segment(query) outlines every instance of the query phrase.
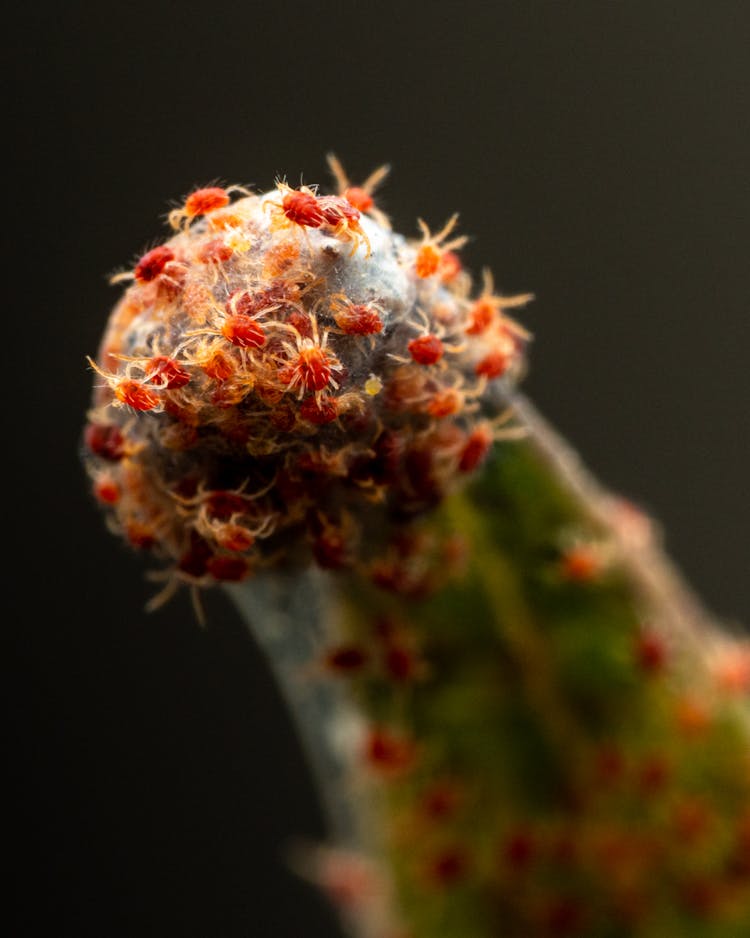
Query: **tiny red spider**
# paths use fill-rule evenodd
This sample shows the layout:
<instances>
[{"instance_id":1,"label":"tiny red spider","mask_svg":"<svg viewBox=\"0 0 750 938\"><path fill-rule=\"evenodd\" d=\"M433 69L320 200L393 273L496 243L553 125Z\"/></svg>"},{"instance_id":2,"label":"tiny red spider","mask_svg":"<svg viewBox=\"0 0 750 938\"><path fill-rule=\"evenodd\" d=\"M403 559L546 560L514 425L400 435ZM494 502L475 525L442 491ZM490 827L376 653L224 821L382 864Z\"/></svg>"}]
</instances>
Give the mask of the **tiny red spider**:
<instances>
[{"instance_id":1,"label":"tiny red spider","mask_svg":"<svg viewBox=\"0 0 750 938\"><path fill-rule=\"evenodd\" d=\"M364 242L366 249L366 258L371 255L371 247L369 239L360 224L360 211L351 204L346 198L339 196L322 196L318 200L323 216L325 224L332 229L331 234L335 237L353 242L352 255L356 252L360 242Z\"/></svg>"},{"instance_id":2,"label":"tiny red spider","mask_svg":"<svg viewBox=\"0 0 750 938\"><path fill-rule=\"evenodd\" d=\"M327 348L328 332L319 335L316 317L312 316L310 320L312 333L310 337L304 336L292 327L288 327L293 334L293 340L283 342L284 355L277 376L286 386L287 392L299 388L300 399L305 393L321 392L329 386L338 389L339 385L334 376L334 372L342 370L336 355Z\"/></svg>"},{"instance_id":3,"label":"tiny red spider","mask_svg":"<svg viewBox=\"0 0 750 938\"><path fill-rule=\"evenodd\" d=\"M267 342L266 328L259 320L272 310L276 309L277 305L265 303L255 298L248 292L238 290L231 294L225 304L224 309L219 316L219 321L212 326L205 326L185 333L187 338L215 335L222 337L234 346L242 350L252 350L262 348Z\"/></svg>"},{"instance_id":4,"label":"tiny red spider","mask_svg":"<svg viewBox=\"0 0 750 938\"><path fill-rule=\"evenodd\" d=\"M437 365L443 358L446 352L459 353L464 350L465 345L449 345L444 342L445 330L441 324L437 324L434 328L424 311L419 308L418 313L421 323L407 322L411 327L423 330L420 335L410 340L407 344L408 357L400 356L390 352L390 357L402 362L413 362L420 365L427 366Z\"/></svg>"},{"instance_id":5,"label":"tiny red spider","mask_svg":"<svg viewBox=\"0 0 750 938\"><path fill-rule=\"evenodd\" d=\"M322 394L317 396L314 395L305 399L300 407L299 413L300 417L310 423L317 425L324 425L333 422L339 416L339 406L337 398Z\"/></svg>"},{"instance_id":6,"label":"tiny red spider","mask_svg":"<svg viewBox=\"0 0 750 938\"><path fill-rule=\"evenodd\" d=\"M302 186L298 189L293 189L283 182L277 182L277 188L281 194L281 202L270 200L265 203L265 207L270 209L274 216L272 227L294 224L301 228L319 229L324 227L331 230L332 235L343 240L350 240L354 242L352 252L354 253L361 242L365 243L368 257L370 253L370 243L360 224L360 211L346 199L340 196L318 196L315 187Z\"/></svg>"},{"instance_id":7,"label":"tiny red spider","mask_svg":"<svg viewBox=\"0 0 750 938\"><path fill-rule=\"evenodd\" d=\"M460 452L458 466L460 471L466 473L474 471L486 459L494 440L494 436L489 425L485 423L481 423L474 428L466 440Z\"/></svg>"},{"instance_id":8,"label":"tiny red spider","mask_svg":"<svg viewBox=\"0 0 750 938\"><path fill-rule=\"evenodd\" d=\"M471 306L465 331L470 335L479 335L487 331L489 327L499 319L505 324L510 331L525 339L529 339L529 333L514 321L502 315L504 310L523 306L533 299L533 294L528 293L506 297L495 295L493 277L491 271L483 269L483 288L481 293Z\"/></svg>"},{"instance_id":9,"label":"tiny red spider","mask_svg":"<svg viewBox=\"0 0 750 938\"><path fill-rule=\"evenodd\" d=\"M320 228L325 220L315 189L307 186L302 186L295 190L280 180L276 186L281 196L281 202L270 200L266 202L264 207L270 209L274 216L274 226L293 224L303 228Z\"/></svg>"},{"instance_id":10,"label":"tiny red spider","mask_svg":"<svg viewBox=\"0 0 750 938\"><path fill-rule=\"evenodd\" d=\"M330 308L335 321L339 329L346 335L373 335L382 332L383 326L380 309L373 304L351 303L344 294L334 294L331 298Z\"/></svg>"},{"instance_id":11,"label":"tiny red spider","mask_svg":"<svg viewBox=\"0 0 750 938\"><path fill-rule=\"evenodd\" d=\"M155 280L164 270L167 263L175 259L174 251L168 245L160 245L145 253L139 260L135 267L133 274L135 280L141 283L146 283Z\"/></svg>"},{"instance_id":12,"label":"tiny red spider","mask_svg":"<svg viewBox=\"0 0 750 938\"><path fill-rule=\"evenodd\" d=\"M235 313L227 316L222 324L221 333L231 344L244 349L262 347L266 341L266 336L262 326L252 317L241 313Z\"/></svg>"},{"instance_id":13,"label":"tiny red spider","mask_svg":"<svg viewBox=\"0 0 750 938\"><path fill-rule=\"evenodd\" d=\"M190 373L172 358L162 355L155 355L145 366L146 377L155 385L161 389L172 390L183 387L190 382Z\"/></svg>"},{"instance_id":14,"label":"tiny red spider","mask_svg":"<svg viewBox=\"0 0 750 938\"><path fill-rule=\"evenodd\" d=\"M435 364L441 360L445 351L443 342L439 337L433 334L424 334L413 339L409 342L407 347L411 357L417 364L424 365L431 365Z\"/></svg>"},{"instance_id":15,"label":"tiny red spider","mask_svg":"<svg viewBox=\"0 0 750 938\"><path fill-rule=\"evenodd\" d=\"M507 327L504 321L498 321L489 337L485 353L476 363L474 369L476 375L491 380L502 377L514 363L518 361L519 350L518 339Z\"/></svg>"},{"instance_id":16,"label":"tiny red spider","mask_svg":"<svg viewBox=\"0 0 750 938\"><path fill-rule=\"evenodd\" d=\"M111 402L116 406L127 406L138 411L149 411L162 408L162 402L160 395L147 387L141 382L131 377L131 368L134 363L129 363L123 375L105 371L89 356L87 359L91 367L105 379L116 400Z\"/></svg>"}]
</instances>

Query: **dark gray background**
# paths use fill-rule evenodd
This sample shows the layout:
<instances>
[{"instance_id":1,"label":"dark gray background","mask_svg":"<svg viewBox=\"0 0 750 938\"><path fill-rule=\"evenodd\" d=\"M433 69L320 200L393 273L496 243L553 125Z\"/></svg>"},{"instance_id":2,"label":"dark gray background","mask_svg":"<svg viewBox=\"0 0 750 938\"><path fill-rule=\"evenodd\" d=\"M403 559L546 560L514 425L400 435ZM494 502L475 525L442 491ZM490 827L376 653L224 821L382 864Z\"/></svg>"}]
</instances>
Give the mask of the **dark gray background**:
<instances>
[{"instance_id":1,"label":"dark gray background","mask_svg":"<svg viewBox=\"0 0 750 938\"><path fill-rule=\"evenodd\" d=\"M7 209L4 384L6 455L6 691L10 723L8 768L16 795L7 805L7 860L18 879L6 912L14 936L53 934L90 938L308 938L337 933L319 898L285 872L278 851L289 834L320 834L320 816L290 729L262 661L221 596L209 599L209 629L197 629L184 596L151 617L142 611L151 591L142 565L105 532L78 463L78 441L91 386L84 355L93 353L117 292L105 279L164 234L161 219L172 201L213 179L268 187L276 176L326 183L325 152L334 148L357 178L386 160L394 167L381 201L399 229L414 235L417 214L436 227L456 209L471 240L464 253L473 271L490 264L503 291L534 291L538 298L522 319L535 333L526 390L605 482L653 512L665 527L669 549L710 606L729 622L750 623L746 481L750 467L747 297L750 7L740 2L531 2L396 4L78 3L27 7L6 27L6 151L17 165L5 180Z\"/></svg>"}]
</instances>

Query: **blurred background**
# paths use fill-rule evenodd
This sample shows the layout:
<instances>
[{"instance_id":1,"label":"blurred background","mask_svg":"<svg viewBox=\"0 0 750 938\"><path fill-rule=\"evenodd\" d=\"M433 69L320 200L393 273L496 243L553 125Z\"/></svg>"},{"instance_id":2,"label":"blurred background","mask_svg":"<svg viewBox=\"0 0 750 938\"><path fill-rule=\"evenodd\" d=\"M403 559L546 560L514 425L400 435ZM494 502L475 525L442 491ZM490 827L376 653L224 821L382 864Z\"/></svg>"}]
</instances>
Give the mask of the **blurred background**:
<instances>
[{"instance_id":1,"label":"blurred background","mask_svg":"<svg viewBox=\"0 0 750 938\"><path fill-rule=\"evenodd\" d=\"M5 25L6 156L15 164L4 185L13 220L8 229L4 403L7 545L4 633L11 799L6 800L6 864L14 873L5 915L13 938L51 933L86 938L335 938L336 922L315 893L285 870L282 852L290 837L322 835L320 811L288 720L260 654L221 595L208 597L208 628L197 627L185 595L151 616L142 610L152 591L143 564L106 532L81 469L77 450L92 383L87 366L118 292L106 279L165 235L164 213L192 188L216 181L269 188L278 174L295 183L328 183L325 153L334 149L356 181L385 161L393 167L379 202L401 232L415 236L418 214L435 229L455 210L471 240L462 254L473 272L490 265L502 292L534 291L537 300L519 317L534 333L526 392L606 484L653 513L663 526L668 549L708 606L732 627L750 624L747 478L750 472L747 285L750 131L750 7L740 2L433 2L429 4L199 4L192 0L97 4L74 0L55 9L29 5Z\"/></svg>"}]
</instances>

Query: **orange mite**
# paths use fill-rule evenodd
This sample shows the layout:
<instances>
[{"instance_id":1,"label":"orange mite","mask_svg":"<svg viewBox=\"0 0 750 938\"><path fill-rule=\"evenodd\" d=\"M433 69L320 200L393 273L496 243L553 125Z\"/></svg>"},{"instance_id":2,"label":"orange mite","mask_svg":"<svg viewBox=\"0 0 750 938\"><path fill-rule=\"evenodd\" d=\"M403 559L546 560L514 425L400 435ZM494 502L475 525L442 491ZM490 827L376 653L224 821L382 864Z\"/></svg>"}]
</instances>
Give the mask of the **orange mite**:
<instances>
[{"instance_id":1,"label":"orange mite","mask_svg":"<svg viewBox=\"0 0 750 938\"><path fill-rule=\"evenodd\" d=\"M227 189L215 186L210 186L197 189L188 195L182 207L176 209L169 213L168 221L172 228L179 229L182 224L189 225L192 220L215 210L226 207L230 201L230 196L233 191L238 191L248 195L248 191L239 186L232 186Z\"/></svg>"},{"instance_id":2,"label":"orange mite","mask_svg":"<svg viewBox=\"0 0 750 938\"><path fill-rule=\"evenodd\" d=\"M235 552L244 552L254 545L255 541L255 536L246 528L242 525L238 524L226 523L217 536L217 541L221 546L227 550Z\"/></svg>"},{"instance_id":3,"label":"orange mite","mask_svg":"<svg viewBox=\"0 0 750 938\"><path fill-rule=\"evenodd\" d=\"M352 205L360 211L366 213L370 211L374 206L374 200L370 194L362 187L347 187L342 195Z\"/></svg>"},{"instance_id":4,"label":"orange mite","mask_svg":"<svg viewBox=\"0 0 750 938\"><path fill-rule=\"evenodd\" d=\"M449 284L456 280L463 270L463 266L459 257L453 250L446 250L441 257L439 267L440 280L444 283Z\"/></svg>"},{"instance_id":5,"label":"orange mite","mask_svg":"<svg viewBox=\"0 0 750 938\"><path fill-rule=\"evenodd\" d=\"M599 553L594 549L586 545L578 545L567 550L562 557L562 573L566 580L579 583L587 583L596 579L601 572L602 562Z\"/></svg>"},{"instance_id":6,"label":"orange mite","mask_svg":"<svg viewBox=\"0 0 750 938\"><path fill-rule=\"evenodd\" d=\"M113 391L118 401L123 404L139 411L147 411L156 408L160 403L159 396L145 387L139 382L133 379L123 378L116 382L113 387Z\"/></svg>"},{"instance_id":7,"label":"orange mite","mask_svg":"<svg viewBox=\"0 0 750 938\"><path fill-rule=\"evenodd\" d=\"M446 388L437 392L429 402L426 409L429 414L436 418L443 418L454 415L461 409L463 402L463 396L459 391L454 388Z\"/></svg>"},{"instance_id":8,"label":"orange mite","mask_svg":"<svg viewBox=\"0 0 750 938\"><path fill-rule=\"evenodd\" d=\"M198 254L198 260L203 263L210 264L221 264L229 260L233 255L233 249L219 237L208 242L202 246Z\"/></svg>"},{"instance_id":9,"label":"orange mite","mask_svg":"<svg viewBox=\"0 0 750 938\"><path fill-rule=\"evenodd\" d=\"M199 364L206 375L216 381L222 382L228 380L235 372L235 363L220 349L215 349L207 359Z\"/></svg>"},{"instance_id":10,"label":"orange mite","mask_svg":"<svg viewBox=\"0 0 750 938\"><path fill-rule=\"evenodd\" d=\"M106 380L107 384L118 402L122 405L128 406L138 411L147 411L155 409L161 405L161 399L159 395L139 381L131 378L127 374L122 376L104 371L94 360L89 357L87 359L91 367Z\"/></svg>"},{"instance_id":11,"label":"orange mite","mask_svg":"<svg viewBox=\"0 0 750 938\"><path fill-rule=\"evenodd\" d=\"M466 333L470 335L477 335L486 331L489 327L497 314L496 306L486 297L481 297L474 302L469 314L469 322L466 328Z\"/></svg>"},{"instance_id":12,"label":"orange mite","mask_svg":"<svg viewBox=\"0 0 750 938\"><path fill-rule=\"evenodd\" d=\"M455 239L447 243L443 243L458 222L458 213L452 216L441 230L435 236L431 235L429 228L422 219L418 219L418 224L423 234L423 243L418 247L415 263L415 270L418 277L424 279L436 274L440 268L442 260L446 252L459 248L466 243L467 238L463 236Z\"/></svg>"},{"instance_id":13,"label":"orange mite","mask_svg":"<svg viewBox=\"0 0 750 938\"><path fill-rule=\"evenodd\" d=\"M229 203L230 199L229 193L225 189L218 187L206 187L194 191L187 197L183 210L186 217L193 218L206 214L214 209L226 207Z\"/></svg>"},{"instance_id":14,"label":"orange mite","mask_svg":"<svg viewBox=\"0 0 750 938\"><path fill-rule=\"evenodd\" d=\"M515 338L504 324L500 324L492 337L492 343L487 354L478 361L474 369L476 376L492 380L503 376L513 362L518 352L518 346Z\"/></svg>"},{"instance_id":15,"label":"orange mite","mask_svg":"<svg viewBox=\"0 0 750 938\"><path fill-rule=\"evenodd\" d=\"M483 291L470 308L468 322L465 332L470 335L478 335L484 333L502 314L505 309L523 306L533 299L533 294L528 293L505 297L494 295L494 279L490 270L486 268L483 272ZM507 317L503 317L502 321L507 330L514 333L523 338L528 338L529 334L519 324Z\"/></svg>"},{"instance_id":16,"label":"orange mite","mask_svg":"<svg viewBox=\"0 0 750 938\"><path fill-rule=\"evenodd\" d=\"M339 195L346 199L350 204L363 213L372 213L374 217L376 213L373 192L387 175L389 171L389 165L379 166L360 186L353 186L347 176L340 161L334 154L328 153L327 160L329 167L336 181Z\"/></svg>"},{"instance_id":17,"label":"orange mite","mask_svg":"<svg viewBox=\"0 0 750 938\"><path fill-rule=\"evenodd\" d=\"M121 491L119 485L108 475L103 475L94 482L94 495L102 504L113 505L117 503L121 496Z\"/></svg>"}]
</instances>

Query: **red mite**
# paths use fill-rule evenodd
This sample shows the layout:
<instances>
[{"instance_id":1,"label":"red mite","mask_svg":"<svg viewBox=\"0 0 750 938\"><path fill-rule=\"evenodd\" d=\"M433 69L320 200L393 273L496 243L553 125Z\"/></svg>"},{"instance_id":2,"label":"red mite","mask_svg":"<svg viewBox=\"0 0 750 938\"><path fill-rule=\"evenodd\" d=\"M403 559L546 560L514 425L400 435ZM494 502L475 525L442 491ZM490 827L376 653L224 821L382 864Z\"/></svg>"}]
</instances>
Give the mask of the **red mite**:
<instances>
[{"instance_id":1,"label":"red mite","mask_svg":"<svg viewBox=\"0 0 750 938\"><path fill-rule=\"evenodd\" d=\"M134 274L136 281L143 283L147 283L156 279L163 271L167 263L175 259L175 255L171 248L165 245L161 245L152 249L142 256L135 267Z\"/></svg>"},{"instance_id":2,"label":"red mite","mask_svg":"<svg viewBox=\"0 0 750 938\"><path fill-rule=\"evenodd\" d=\"M201 363L201 367L205 374L217 381L221 382L229 379L234 374L235 368L234 364L221 349L215 349L207 361Z\"/></svg>"},{"instance_id":3,"label":"red mite","mask_svg":"<svg viewBox=\"0 0 750 938\"><path fill-rule=\"evenodd\" d=\"M301 344L287 366L279 370L280 379L288 382L290 389L299 384L304 391L313 392L322 390L328 386L331 382L333 370L331 358L324 348L313 343L309 340L304 340L309 344Z\"/></svg>"},{"instance_id":4,"label":"red mite","mask_svg":"<svg viewBox=\"0 0 750 938\"><path fill-rule=\"evenodd\" d=\"M663 670L667 661L667 649L664 640L655 633L644 633L637 636L635 651L636 661L642 670L649 673L657 673Z\"/></svg>"},{"instance_id":5,"label":"red mite","mask_svg":"<svg viewBox=\"0 0 750 938\"><path fill-rule=\"evenodd\" d=\"M463 269L462 263L458 255L453 251L448 250L444 252L440 260L439 269L440 278L443 283L450 283L456 280Z\"/></svg>"},{"instance_id":6,"label":"red mite","mask_svg":"<svg viewBox=\"0 0 750 938\"><path fill-rule=\"evenodd\" d=\"M190 373L179 365L179 363L166 356L155 356L149 363L146 369L146 375L152 383L156 384L164 389L171 390L183 387L190 382Z\"/></svg>"},{"instance_id":7,"label":"red mite","mask_svg":"<svg viewBox=\"0 0 750 938\"><path fill-rule=\"evenodd\" d=\"M318 228L325 222L325 217L315 194L304 188L300 190L290 190L282 197L282 207L284 215L292 222L304 227Z\"/></svg>"},{"instance_id":8,"label":"red mite","mask_svg":"<svg viewBox=\"0 0 750 938\"><path fill-rule=\"evenodd\" d=\"M350 304L334 305L334 317L337 325L346 335L372 335L380 333L383 328L383 323L378 312L370 306L363 304Z\"/></svg>"},{"instance_id":9,"label":"red mite","mask_svg":"<svg viewBox=\"0 0 750 938\"><path fill-rule=\"evenodd\" d=\"M459 470L466 473L471 472L481 464L489 453L493 440L491 431L485 426L480 425L471 432L461 452L459 459Z\"/></svg>"},{"instance_id":10,"label":"red mite","mask_svg":"<svg viewBox=\"0 0 750 938\"><path fill-rule=\"evenodd\" d=\"M221 238L217 238L206 243L201 249L198 255L199 260L207 264L220 264L229 260L233 255L233 251L231 247L224 242Z\"/></svg>"},{"instance_id":11,"label":"red mite","mask_svg":"<svg viewBox=\"0 0 750 938\"><path fill-rule=\"evenodd\" d=\"M482 297L476 300L469 313L469 323L466 328L466 333L470 335L477 335L486 331L494 320L497 314L497 310L494 304L487 298Z\"/></svg>"},{"instance_id":12,"label":"red mite","mask_svg":"<svg viewBox=\"0 0 750 938\"><path fill-rule=\"evenodd\" d=\"M353 225L358 223L360 216L360 212L345 198L338 196L323 196L318 200L320 209L325 223L335 228L342 224L346 224Z\"/></svg>"},{"instance_id":13,"label":"red mite","mask_svg":"<svg viewBox=\"0 0 750 938\"><path fill-rule=\"evenodd\" d=\"M465 877L469 868L469 861L465 850L459 846L453 846L445 849L433 857L428 867L428 874L436 886L448 887L453 885Z\"/></svg>"},{"instance_id":14,"label":"red mite","mask_svg":"<svg viewBox=\"0 0 750 938\"><path fill-rule=\"evenodd\" d=\"M383 728L373 728L367 741L366 753L367 761L372 767L388 772L397 772L408 768L414 760L414 745L412 741Z\"/></svg>"},{"instance_id":15,"label":"red mite","mask_svg":"<svg viewBox=\"0 0 750 938\"><path fill-rule=\"evenodd\" d=\"M511 360L510 356L498 351L492 351L479 361L475 367L475 372L477 376L483 376L490 380L500 377L504 374L508 367Z\"/></svg>"},{"instance_id":16,"label":"red mite","mask_svg":"<svg viewBox=\"0 0 750 938\"><path fill-rule=\"evenodd\" d=\"M222 326L221 333L234 345L241 348L260 348L265 344L266 340L265 332L255 319L242 313L236 313L227 317Z\"/></svg>"},{"instance_id":17,"label":"red mite","mask_svg":"<svg viewBox=\"0 0 750 938\"><path fill-rule=\"evenodd\" d=\"M213 555L206 560L206 567L209 573L217 580L231 582L236 582L242 580L247 574L249 570L248 563L243 557L239 556Z\"/></svg>"},{"instance_id":18,"label":"red mite","mask_svg":"<svg viewBox=\"0 0 750 938\"><path fill-rule=\"evenodd\" d=\"M414 361L419 364L424 365L432 365L437 363L443 357L444 351L444 346L441 340L435 335L428 334L417 337L408 343L408 351Z\"/></svg>"},{"instance_id":19,"label":"red mite","mask_svg":"<svg viewBox=\"0 0 750 938\"><path fill-rule=\"evenodd\" d=\"M95 455L108 461L116 462L123 458L125 451L125 443L124 438L119 428L113 425L91 423L86 426L84 433L84 441L89 450Z\"/></svg>"},{"instance_id":20,"label":"red mite","mask_svg":"<svg viewBox=\"0 0 750 938\"><path fill-rule=\"evenodd\" d=\"M462 403L462 396L455 388L448 388L437 392L427 406L427 412L432 416L436 418L443 418L451 416L460 410Z\"/></svg>"},{"instance_id":21,"label":"red mite","mask_svg":"<svg viewBox=\"0 0 750 938\"><path fill-rule=\"evenodd\" d=\"M583 544L571 547L565 551L561 560L562 574L567 581L578 583L588 583L596 579L602 570L602 563L599 554L590 546Z\"/></svg>"},{"instance_id":22,"label":"red mite","mask_svg":"<svg viewBox=\"0 0 750 938\"><path fill-rule=\"evenodd\" d=\"M95 482L94 489L95 497L104 504L113 505L119 501L121 494L120 488L114 480L106 475Z\"/></svg>"},{"instance_id":23,"label":"red mite","mask_svg":"<svg viewBox=\"0 0 750 938\"><path fill-rule=\"evenodd\" d=\"M337 399L329 396L321 396L319 400L313 396L304 400L300 407L300 415L304 420L317 425L324 425L332 422L338 417L338 404Z\"/></svg>"}]
</instances>

